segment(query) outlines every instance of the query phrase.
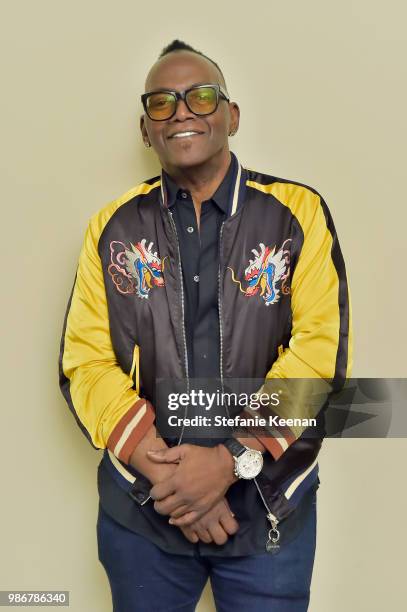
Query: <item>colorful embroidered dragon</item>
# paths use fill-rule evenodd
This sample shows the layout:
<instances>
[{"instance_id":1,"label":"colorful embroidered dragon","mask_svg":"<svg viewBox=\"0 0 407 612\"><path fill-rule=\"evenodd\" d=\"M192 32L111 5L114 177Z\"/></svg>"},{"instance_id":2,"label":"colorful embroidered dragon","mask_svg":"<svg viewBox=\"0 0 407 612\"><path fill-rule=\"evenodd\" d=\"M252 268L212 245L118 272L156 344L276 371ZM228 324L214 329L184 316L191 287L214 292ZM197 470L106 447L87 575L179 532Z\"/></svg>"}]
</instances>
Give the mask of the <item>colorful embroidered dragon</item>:
<instances>
[{"instance_id":1,"label":"colorful embroidered dragon","mask_svg":"<svg viewBox=\"0 0 407 612\"><path fill-rule=\"evenodd\" d=\"M287 243L292 239L287 239L276 253L276 245L272 248L262 243L259 244L259 250L252 249L255 259L249 261L249 265L245 270L244 277L248 284L245 290L242 288L242 284L235 276L233 269L229 267L232 274L232 280L239 285L239 289L244 293L246 297L251 297L255 295L259 292L267 306L278 302L280 298L280 289L283 294L290 294L290 288L286 285L290 272L289 264L290 262L290 252L286 247ZM276 284L280 284L279 289Z\"/></svg>"},{"instance_id":2,"label":"colorful embroidered dragon","mask_svg":"<svg viewBox=\"0 0 407 612\"><path fill-rule=\"evenodd\" d=\"M108 270L118 291L123 294L135 294L141 298L147 299L150 291L153 286L161 287L164 286L163 270L165 257L162 262L157 253L152 251L153 242L150 242L147 248L145 238L138 242L134 246L131 242L129 247L119 241L112 241L110 244L111 260Z\"/></svg>"}]
</instances>

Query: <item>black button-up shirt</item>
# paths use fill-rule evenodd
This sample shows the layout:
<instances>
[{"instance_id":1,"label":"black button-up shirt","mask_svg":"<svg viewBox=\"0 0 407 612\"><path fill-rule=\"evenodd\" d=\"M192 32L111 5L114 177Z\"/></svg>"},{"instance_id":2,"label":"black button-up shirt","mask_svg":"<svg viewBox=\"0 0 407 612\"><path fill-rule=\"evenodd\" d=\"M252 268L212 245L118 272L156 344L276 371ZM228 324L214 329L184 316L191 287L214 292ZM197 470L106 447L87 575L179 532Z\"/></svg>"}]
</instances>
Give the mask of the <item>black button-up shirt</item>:
<instances>
[{"instance_id":1,"label":"black button-up shirt","mask_svg":"<svg viewBox=\"0 0 407 612\"><path fill-rule=\"evenodd\" d=\"M187 343L189 374L190 378L220 379L220 336L218 302L219 240L220 227L227 215L236 163L236 158L232 155L231 163L223 180L211 198L202 202L199 231L191 192L179 187L167 173L163 171L168 198L167 203L175 222L180 250L185 300L185 328ZM215 555L232 556L264 553L270 525L266 517L267 512L253 481L242 479L233 484L227 492L226 497L239 525L239 530L222 546L200 542L193 544L186 539L178 528L168 524L168 518L156 513L151 500L142 506L137 504L112 480L101 465L99 473L99 491L102 505L111 516L131 530L149 539L159 547L170 553L193 555L198 548L201 555ZM306 494L295 513L285 521L287 532L293 535L305 519L309 505ZM214 435L210 437L206 431L204 439L187 437L184 442L210 446L219 442Z\"/></svg>"},{"instance_id":2,"label":"black button-up shirt","mask_svg":"<svg viewBox=\"0 0 407 612\"><path fill-rule=\"evenodd\" d=\"M226 219L233 174L233 163L231 162L225 177L211 198L201 203L200 228L198 228L194 205L190 192L180 188L164 170L164 174L168 197L167 204L172 213L176 226L180 249L183 274L185 301L185 322L189 371L189 377L218 378L220 374L219 349L218 282L219 258L219 232L222 222Z\"/></svg>"}]
</instances>

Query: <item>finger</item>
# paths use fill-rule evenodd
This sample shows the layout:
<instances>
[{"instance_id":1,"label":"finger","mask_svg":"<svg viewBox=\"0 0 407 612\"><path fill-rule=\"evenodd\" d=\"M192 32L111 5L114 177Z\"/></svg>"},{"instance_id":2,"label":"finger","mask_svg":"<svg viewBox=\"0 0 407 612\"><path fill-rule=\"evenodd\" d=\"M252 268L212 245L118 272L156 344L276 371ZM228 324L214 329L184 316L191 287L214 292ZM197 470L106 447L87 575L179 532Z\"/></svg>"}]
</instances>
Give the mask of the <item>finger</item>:
<instances>
[{"instance_id":1,"label":"finger","mask_svg":"<svg viewBox=\"0 0 407 612\"><path fill-rule=\"evenodd\" d=\"M223 504L229 513L233 516L234 516L234 514L231 509L227 500L225 496L222 500Z\"/></svg>"},{"instance_id":2,"label":"finger","mask_svg":"<svg viewBox=\"0 0 407 612\"><path fill-rule=\"evenodd\" d=\"M224 530L230 535L231 535L235 534L238 530L239 529L239 525L232 515L227 513L223 513L219 518L219 521Z\"/></svg>"},{"instance_id":3,"label":"finger","mask_svg":"<svg viewBox=\"0 0 407 612\"><path fill-rule=\"evenodd\" d=\"M193 543L197 543L199 541L199 537L195 530L193 530L188 527L186 527L181 529L181 530L184 535L189 541Z\"/></svg>"},{"instance_id":4,"label":"finger","mask_svg":"<svg viewBox=\"0 0 407 612\"><path fill-rule=\"evenodd\" d=\"M170 463L179 462L181 459L184 451L181 447L182 445L178 446L175 446L171 448L165 449L151 450L147 451L148 457L153 461L159 463Z\"/></svg>"},{"instance_id":5,"label":"finger","mask_svg":"<svg viewBox=\"0 0 407 612\"><path fill-rule=\"evenodd\" d=\"M175 494L176 495L171 495L160 501L154 501L154 508L159 514L168 515L172 514L173 511L177 511L181 506L186 507L183 501L179 500L179 497ZM185 513L181 512L180 515L181 516Z\"/></svg>"},{"instance_id":6,"label":"finger","mask_svg":"<svg viewBox=\"0 0 407 612\"><path fill-rule=\"evenodd\" d=\"M204 511L199 512L197 511L186 512L181 518L170 518L169 523L180 527L187 526L191 525L201 517L204 513Z\"/></svg>"},{"instance_id":7,"label":"finger","mask_svg":"<svg viewBox=\"0 0 407 612\"><path fill-rule=\"evenodd\" d=\"M185 504L183 504L176 509L170 512L169 514L170 514L172 518L178 518L182 516L189 511L189 506Z\"/></svg>"},{"instance_id":8,"label":"finger","mask_svg":"<svg viewBox=\"0 0 407 612\"><path fill-rule=\"evenodd\" d=\"M150 495L152 499L159 501L175 493L175 486L172 478L169 479L162 482L155 484L150 491Z\"/></svg>"},{"instance_id":9,"label":"finger","mask_svg":"<svg viewBox=\"0 0 407 612\"><path fill-rule=\"evenodd\" d=\"M212 537L207 529L201 528L197 530L197 531L199 539L205 543L211 543L212 541Z\"/></svg>"},{"instance_id":10,"label":"finger","mask_svg":"<svg viewBox=\"0 0 407 612\"><path fill-rule=\"evenodd\" d=\"M221 545L225 544L228 539L228 535L221 525L220 523L214 523L209 526L209 528L208 528L213 540L217 545Z\"/></svg>"}]
</instances>

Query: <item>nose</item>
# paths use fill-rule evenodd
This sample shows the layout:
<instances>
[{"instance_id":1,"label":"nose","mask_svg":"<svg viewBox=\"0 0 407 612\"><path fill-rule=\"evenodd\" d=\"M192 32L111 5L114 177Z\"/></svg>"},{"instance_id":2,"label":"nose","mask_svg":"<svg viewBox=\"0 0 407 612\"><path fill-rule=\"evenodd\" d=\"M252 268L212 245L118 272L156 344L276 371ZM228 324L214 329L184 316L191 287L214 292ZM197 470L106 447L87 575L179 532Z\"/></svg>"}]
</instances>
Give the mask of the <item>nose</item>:
<instances>
[{"instance_id":1,"label":"nose","mask_svg":"<svg viewBox=\"0 0 407 612\"><path fill-rule=\"evenodd\" d=\"M196 116L194 113L189 110L184 100L180 99L177 101L176 112L172 119L180 121L184 121L190 118L195 118Z\"/></svg>"}]
</instances>

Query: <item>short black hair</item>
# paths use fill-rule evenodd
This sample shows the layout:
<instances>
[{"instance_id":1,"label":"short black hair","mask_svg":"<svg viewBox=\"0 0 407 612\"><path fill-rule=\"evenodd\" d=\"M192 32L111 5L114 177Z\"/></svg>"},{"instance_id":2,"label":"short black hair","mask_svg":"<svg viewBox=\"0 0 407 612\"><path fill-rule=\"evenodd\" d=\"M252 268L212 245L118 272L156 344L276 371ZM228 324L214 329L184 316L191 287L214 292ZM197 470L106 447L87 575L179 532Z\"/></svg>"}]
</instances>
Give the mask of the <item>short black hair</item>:
<instances>
[{"instance_id":1,"label":"short black hair","mask_svg":"<svg viewBox=\"0 0 407 612\"><path fill-rule=\"evenodd\" d=\"M192 52L205 58L211 62L218 70L221 75L223 80L226 88L226 83L225 78L222 71L217 63L209 57L200 51L194 48L188 44L178 39L174 39L171 43L166 46L161 52L158 59L160 59L164 56L170 53L183 50Z\"/></svg>"}]
</instances>

